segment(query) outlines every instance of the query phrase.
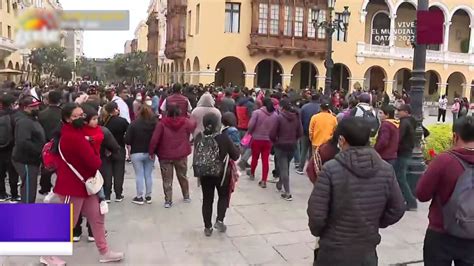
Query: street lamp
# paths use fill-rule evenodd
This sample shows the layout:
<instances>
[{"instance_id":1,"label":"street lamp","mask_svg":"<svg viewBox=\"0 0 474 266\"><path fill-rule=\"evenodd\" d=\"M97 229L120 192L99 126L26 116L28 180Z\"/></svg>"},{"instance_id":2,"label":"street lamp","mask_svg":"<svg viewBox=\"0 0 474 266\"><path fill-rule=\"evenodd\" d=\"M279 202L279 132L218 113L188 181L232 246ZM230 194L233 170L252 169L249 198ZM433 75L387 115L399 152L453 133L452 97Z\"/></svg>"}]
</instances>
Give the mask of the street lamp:
<instances>
[{"instance_id":1,"label":"street lamp","mask_svg":"<svg viewBox=\"0 0 474 266\"><path fill-rule=\"evenodd\" d=\"M348 29L349 21L351 13L350 14L348 6L345 6L343 11L341 17L336 19L333 18L336 0L328 0L329 19L327 20L320 15L324 14L319 7L314 7L312 10L312 19L313 25L316 30L316 35L319 28L325 29L328 44L325 62L326 73L324 93L326 96L330 96L332 89L332 74L334 63L332 57L333 50L332 49L333 35L336 30L346 32Z\"/></svg>"}]
</instances>

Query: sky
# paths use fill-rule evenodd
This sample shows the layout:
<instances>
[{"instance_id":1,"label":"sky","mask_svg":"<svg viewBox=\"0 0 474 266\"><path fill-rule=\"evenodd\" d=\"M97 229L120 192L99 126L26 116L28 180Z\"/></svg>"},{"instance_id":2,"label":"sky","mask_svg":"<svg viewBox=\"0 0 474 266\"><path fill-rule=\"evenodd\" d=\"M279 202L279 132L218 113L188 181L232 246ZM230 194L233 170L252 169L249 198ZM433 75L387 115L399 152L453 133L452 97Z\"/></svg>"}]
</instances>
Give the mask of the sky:
<instances>
[{"instance_id":1,"label":"sky","mask_svg":"<svg viewBox=\"0 0 474 266\"><path fill-rule=\"evenodd\" d=\"M124 47L125 41L133 39L135 30L140 21L146 20L149 0L59 0L64 10L130 10L130 26L128 31L86 31L84 34L84 52L86 57L95 58L102 58L113 57L115 54L124 52Z\"/></svg>"}]
</instances>

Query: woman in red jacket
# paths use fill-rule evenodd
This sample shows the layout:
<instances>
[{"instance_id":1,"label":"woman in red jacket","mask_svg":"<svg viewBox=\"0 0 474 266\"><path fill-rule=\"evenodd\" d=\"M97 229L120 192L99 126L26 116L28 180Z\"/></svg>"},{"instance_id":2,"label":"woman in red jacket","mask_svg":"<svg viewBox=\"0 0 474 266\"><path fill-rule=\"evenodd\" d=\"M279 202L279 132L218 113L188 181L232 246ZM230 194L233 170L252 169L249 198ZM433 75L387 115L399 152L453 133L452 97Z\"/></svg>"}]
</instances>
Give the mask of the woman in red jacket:
<instances>
[{"instance_id":1,"label":"woman in red jacket","mask_svg":"<svg viewBox=\"0 0 474 266\"><path fill-rule=\"evenodd\" d=\"M88 195L84 184L80 179L70 168L65 161L72 165L82 176L86 180L91 177L95 176L101 165L100 154L96 152L87 140L83 128L85 124L84 120L85 116L83 109L76 104L72 103L68 103L62 109L62 114L63 126L61 130L61 135L59 143L59 148L65 160L59 159L56 171L57 179L54 191L57 194L64 200L68 200L73 205L74 221L76 225L80 214L84 215L90 224L100 255L100 263L118 261L123 260L124 254L120 252L114 252L109 250L105 235L104 216L100 212L98 195Z\"/></svg>"}]
</instances>

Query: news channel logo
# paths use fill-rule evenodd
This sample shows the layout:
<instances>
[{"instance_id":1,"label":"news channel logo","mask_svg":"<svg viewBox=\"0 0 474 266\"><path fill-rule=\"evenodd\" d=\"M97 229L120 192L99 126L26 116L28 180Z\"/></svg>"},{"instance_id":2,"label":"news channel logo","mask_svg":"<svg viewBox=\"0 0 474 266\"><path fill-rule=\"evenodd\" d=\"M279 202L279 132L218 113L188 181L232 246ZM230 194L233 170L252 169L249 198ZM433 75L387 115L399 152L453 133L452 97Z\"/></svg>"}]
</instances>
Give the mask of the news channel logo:
<instances>
[{"instance_id":1,"label":"news channel logo","mask_svg":"<svg viewBox=\"0 0 474 266\"><path fill-rule=\"evenodd\" d=\"M22 12L18 20L18 29L15 40L15 44L20 48L37 48L46 46L60 42L63 31L73 31L77 30L86 31L93 31L97 30L106 31L129 30L129 10L62 10L60 11L49 9L29 8Z\"/></svg>"}]
</instances>

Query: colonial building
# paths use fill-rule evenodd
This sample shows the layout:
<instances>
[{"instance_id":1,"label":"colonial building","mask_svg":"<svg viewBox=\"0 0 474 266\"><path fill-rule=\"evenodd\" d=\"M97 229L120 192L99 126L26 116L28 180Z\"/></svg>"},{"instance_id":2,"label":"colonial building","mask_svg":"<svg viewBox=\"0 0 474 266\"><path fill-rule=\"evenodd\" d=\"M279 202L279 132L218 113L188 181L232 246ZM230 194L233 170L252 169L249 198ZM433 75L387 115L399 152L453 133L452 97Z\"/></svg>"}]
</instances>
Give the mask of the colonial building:
<instances>
[{"instance_id":1,"label":"colonial building","mask_svg":"<svg viewBox=\"0 0 474 266\"><path fill-rule=\"evenodd\" d=\"M153 66L153 70L152 79L154 82L158 82L158 79L161 65L172 62L171 60L167 59L165 55L166 33L166 20L167 4L167 0L151 0L149 5L148 12L148 17L146 23L148 27L148 52L154 63Z\"/></svg>"},{"instance_id":2,"label":"colonial building","mask_svg":"<svg viewBox=\"0 0 474 266\"><path fill-rule=\"evenodd\" d=\"M323 20L328 17L327 0L298 0L290 1L268 0L236 0L232 1L188 0L168 0L165 55L173 61L160 64L159 83L184 82L222 85L231 82L236 85L269 88L280 84L284 87L299 89L307 87L323 87L325 75L324 59L327 45L325 29L313 27L311 9L316 6L321 9L320 15ZM333 81L334 88L351 89L356 82L368 89L383 89L389 92L409 87L413 55L411 27L416 17L416 0L367 0L359 1L337 0L334 17L340 17L345 5L350 9L351 15L347 31L336 30L333 37L334 62ZM444 19L444 42L440 45L429 45L427 55L426 96L447 93L451 100L455 94L469 97L474 76L474 8L471 0L430 0L430 9L442 12Z\"/></svg>"}]
</instances>

